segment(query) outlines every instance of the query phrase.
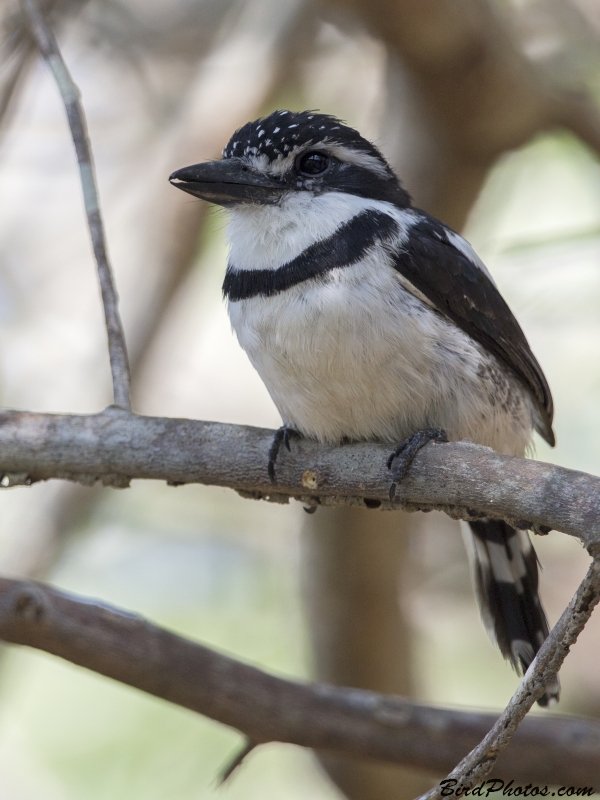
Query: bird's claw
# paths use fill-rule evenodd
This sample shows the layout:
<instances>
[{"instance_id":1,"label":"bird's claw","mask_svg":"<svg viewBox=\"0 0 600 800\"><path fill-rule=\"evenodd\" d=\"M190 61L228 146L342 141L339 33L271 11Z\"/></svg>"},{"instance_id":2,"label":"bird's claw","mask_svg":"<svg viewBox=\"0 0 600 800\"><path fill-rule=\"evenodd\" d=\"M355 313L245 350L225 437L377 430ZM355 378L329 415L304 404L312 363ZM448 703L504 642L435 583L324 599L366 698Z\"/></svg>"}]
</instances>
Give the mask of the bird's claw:
<instances>
[{"instance_id":1,"label":"bird's claw","mask_svg":"<svg viewBox=\"0 0 600 800\"><path fill-rule=\"evenodd\" d=\"M290 426L284 425L275 432L268 454L268 474L272 483L276 482L275 466L282 444L291 452L290 441L293 438L300 438L301 434Z\"/></svg>"},{"instance_id":2,"label":"bird's claw","mask_svg":"<svg viewBox=\"0 0 600 800\"><path fill-rule=\"evenodd\" d=\"M446 432L442 429L426 429L417 432L401 442L389 456L387 462L387 466L392 472L392 481L389 491L389 499L394 502L397 485L405 478L412 463L419 450L427 444L432 441L439 443L448 443L448 438Z\"/></svg>"}]
</instances>

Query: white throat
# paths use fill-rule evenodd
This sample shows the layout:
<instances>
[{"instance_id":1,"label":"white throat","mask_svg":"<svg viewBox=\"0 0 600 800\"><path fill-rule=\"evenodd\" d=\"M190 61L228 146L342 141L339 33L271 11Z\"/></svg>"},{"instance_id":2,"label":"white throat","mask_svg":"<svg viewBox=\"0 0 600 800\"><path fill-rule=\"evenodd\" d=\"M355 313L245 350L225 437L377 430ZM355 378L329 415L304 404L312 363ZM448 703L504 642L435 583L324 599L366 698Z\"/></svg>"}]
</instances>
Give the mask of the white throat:
<instances>
[{"instance_id":1,"label":"white throat","mask_svg":"<svg viewBox=\"0 0 600 800\"><path fill-rule=\"evenodd\" d=\"M396 218L398 210L391 203L367 199L340 192L330 192L317 196L307 191L289 193L278 205L241 205L228 210L227 236L230 244L230 263L238 270L276 269L299 255L309 246L332 235L342 225L366 209L376 209Z\"/></svg>"}]
</instances>

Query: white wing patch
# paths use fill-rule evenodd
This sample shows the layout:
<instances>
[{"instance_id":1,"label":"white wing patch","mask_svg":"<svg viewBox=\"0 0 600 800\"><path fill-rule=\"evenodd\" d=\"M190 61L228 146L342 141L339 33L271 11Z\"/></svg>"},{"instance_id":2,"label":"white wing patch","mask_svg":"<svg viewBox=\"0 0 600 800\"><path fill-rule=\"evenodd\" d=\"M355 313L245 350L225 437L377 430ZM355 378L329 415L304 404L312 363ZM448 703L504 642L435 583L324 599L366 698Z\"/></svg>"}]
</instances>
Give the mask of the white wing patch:
<instances>
[{"instance_id":1,"label":"white wing patch","mask_svg":"<svg viewBox=\"0 0 600 800\"><path fill-rule=\"evenodd\" d=\"M466 257L489 278L493 285L497 288L496 284L489 271L481 259L475 251L469 242L465 240L462 236L444 226L444 229L449 242Z\"/></svg>"}]
</instances>

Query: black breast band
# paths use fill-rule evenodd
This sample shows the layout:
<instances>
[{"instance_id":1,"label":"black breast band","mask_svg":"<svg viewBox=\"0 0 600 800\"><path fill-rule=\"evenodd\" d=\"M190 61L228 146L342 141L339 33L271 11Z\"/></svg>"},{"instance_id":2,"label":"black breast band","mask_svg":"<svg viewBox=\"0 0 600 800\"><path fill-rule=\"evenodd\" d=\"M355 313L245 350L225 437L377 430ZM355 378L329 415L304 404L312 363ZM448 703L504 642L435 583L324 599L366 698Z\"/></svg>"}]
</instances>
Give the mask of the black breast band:
<instances>
[{"instance_id":1,"label":"black breast band","mask_svg":"<svg viewBox=\"0 0 600 800\"><path fill-rule=\"evenodd\" d=\"M398 234L398 224L390 215L374 210L367 210L354 217L335 231L332 235L307 247L304 251L291 261L274 270L240 270L229 264L223 285L223 295L231 301L237 301L259 296L272 296L305 281L322 275L334 269L350 266L360 261L371 247Z\"/></svg>"}]
</instances>

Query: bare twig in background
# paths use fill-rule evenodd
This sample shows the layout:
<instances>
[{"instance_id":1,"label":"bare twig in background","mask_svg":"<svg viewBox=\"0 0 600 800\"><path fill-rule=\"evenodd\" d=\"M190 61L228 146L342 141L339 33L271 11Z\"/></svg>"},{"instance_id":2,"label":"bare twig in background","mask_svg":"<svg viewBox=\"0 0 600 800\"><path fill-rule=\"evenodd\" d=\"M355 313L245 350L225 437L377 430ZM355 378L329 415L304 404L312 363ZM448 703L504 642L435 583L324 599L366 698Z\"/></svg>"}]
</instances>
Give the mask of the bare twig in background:
<instances>
[{"instance_id":1,"label":"bare twig in background","mask_svg":"<svg viewBox=\"0 0 600 800\"><path fill-rule=\"evenodd\" d=\"M575 103L572 94L528 58L515 40L506 18L493 3L465 0L459 4L434 0L399 0L391 5L387 0L337 0L341 5L352 9L402 60L423 109L423 138L432 140L432 146L427 152L425 165L416 184L408 185L418 204L457 229L461 229L490 169L505 152L522 146L539 133L562 125L572 131L600 154L600 125L589 111L597 105L592 95L583 93ZM408 168L415 153L408 153Z\"/></svg>"},{"instance_id":2,"label":"bare twig in background","mask_svg":"<svg viewBox=\"0 0 600 800\"><path fill-rule=\"evenodd\" d=\"M495 722L495 715L434 708L364 690L294 682L276 677L157 627L138 616L57 591L38 583L0 579L0 637L6 641L37 648L238 729L256 744L279 741L409 765L438 773L447 771ZM526 720L514 737L514 745L503 754L501 766L516 781L533 781L541 784L600 783L600 722L547 716Z\"/></svg>"},{"instance_id":3,"label":"bare twig in background","mask_svg":"<svg viewBox=\"0 0 600 800\"><path fill-rule=\"evenodd\" d=\"M536 700L540 698L548 686L555 678L571 647L576 641L600 599L600 562L595 558L571 602L543 644L505 710L481 743L448 775L448 779L456 779L461 787L469 789L487 777L501 751L508 745L519 725ZM442 789L439 785L423 796L423 800L436 800L442 796Z\"/></svg>"},{"instance_id":4,"label":"bare twig in background","mask_svg":"<svg viewBox=\"0 0 600 800\"><path fill-rule=\"evenodd\" d=\"M456 519L487 516L544 533L553 528L578 538L589 548L600 542L600 478L547 463L500 455L493 450L466 442L428 445L419 452L392 505L388 498L390 475L386 465L389 445L359 442L336 447L304 439L294 443L292 454L285 453L278 463L278 484L273 487L267 473L267 455L273 432L265 429L201 421L131 415L111 407L101 414L85 416L40 414L10 411L0 412L0 472L5 487L54 478L67 479L90 485L96 482L125 488L133 478L158 479L174 484L199 483L230 487L248 497L286 503L291 496L309 504L350 505L372 508L440 509Z\"/></svg>"},{"instance_id":5,"label":"bare twig in background","mask_svg":"<svg viewBox=\"0 0 600 800\"><path fill-rule=\"evenodd\" d=\"M182 163L192 163L204 157L217 157L228 135L281 93L282 89L293 77L314 36L314 18L307 13L308 3L298 0L279 3L277 14L269 13L268 6L251 16L256 29L249 32L246 18L240 18L224 37L218 20L206 21L198 10L189 9L192 19L185 16L186 29L184 34L194 40L193 55L198 61L194 78L174 87L172 72L166 72L164 93L181 92L184 110L180 136L171 144L172 154L165 169L166 175ZM154 211L148 239L149 255L145 260L143 290L136 293L139 308L129 323L129 358L131 370L132 397L135 404L143 406L147 388L145 384L155 346L179 289L197 263L200 231L208 209L206 203L185 203L165 180L155 193ZM63 484L43 515L43 520L30 537L23 536L2 560L9 574L42 579L60 557L72 536L90 516L103 493L84 490L79 486ZM235 56L236 42L242 38L256 42L251 48L246 44L242 53L252 52L252 58ZM227 74L215 69L214 61L228 63L231 70ZM138 35L146 45L146 28L138 23ZM178 38L174 30L168 34L172 47ZM115 56L127 57L127 53L115 46ZM134 48L141 43L127 40L124 47ZM111 29L103 32L109 37L118 35ZM267 20L270 27L268 37L263 32ZM65 5L78 0L62 0L61 11ZM235 57L226 58L232 50Z\"/></svg>"},{"instance_id":6,"label":"bare twig in background","mask_svg":"<svg viewBox=\"0 0 600 800\"><path fill-rule=\"evenodd\" d=\"M228 133L259 113L260 108L280 94L286 82L294 80L298 65L310 46L316 21L307 13L307 3L292 0L280 5L277 14L269 14L269 8L263 9L263 16L269 18L270 36L264 37L264 25L254 14L252 31L241 18L224 38L218 25L202 25L202 47L199 43L200 36L194 36L194 57L198 59L195 79L178 89L186 96L180 134L171 145L164 172L168 174L180 163L192 163L207 155L216 158ZM171 310L171 302L197 262L199 234L208 209L205 203L185 203L165 180L155 198L148 257L144 259L144 292L137 293L140 308L129 323L129 348L133 402L143 407L153 347L163 332L162 327ZM60 557L75 531L79 531L90 517L103 494L72 484L62 484L30 537L22 536L3 562L8 573L22 577L43 578ZM251 65L236 58L226 58L227 52L235 51L234 42L242 37L256 38ZM229 63L230 72L225 76L214 68L214 60ZM215 95L223 100L216 120L210 114ZM198 29L200 21L186 18L186 36ZM125 41L125 49L134 49L135 42ZM179 38L172 31L171 40ZM205 125L208 116L213 124ZM172 77L168 81L172 92Z\"/></svg>"},{"instance_id":7,"label":"bare twig in background","mask_svg":"<svg viewBox=\"0 0 600 800\"><path fill-rule=\"evenodd\" d=\"M0 87L0 128L4 125L8 111L17 92L17 88L23 80L28 67L32 59L32 55L28 47L28 51L15 56L11 64L5 66L6 73L3 77Z\"/></svg>"},{"instance_id":8,"label":"bare twig in background","mask_svg":"<svg viewBox=\"0 0 600 800\"><path fill-rule=\"evenodd\" d=\"M248 755L257 747L257 743L247 739L241 748L222 770L217 779L217 786L221 786L231 778L231 777L242 764Z\"/></svg>"},{"instance_id":9,"label":"bare twig in background","mask_svg":"<svg viewBox=\"0 0 600 800\"><path fill-rule=\"evenodd\" d=\"M65 106L79 165L85 208L99 277L107 331L115 405L126 410L131 410L129 368L124 334L118 310L118 298L109 261L100 209L90 144L88 139L84 112L80 100L80 92L72 79L60 52L57 42L35 0L22 0L23 7L30 21L32 33L39 49L53 74Z\"/></svg>"},{"instance_id":10,"label":"bare twig in background","mask_svg":"<svg viewBox=\"0 0 600 800\"><path fill-rule=\"evenodd\" d=\"M6 122L7 112L13 105L17 91L22 84L35 55L37 48L21 12L11 8L0 22L0 40L1 44L0 59L5 73L0 80L0 130ZM53 25L60 21L72 11L81 9L88 0L46 0L43 7L45 15L51 18Z\"/></svg>"}]
</instances>

